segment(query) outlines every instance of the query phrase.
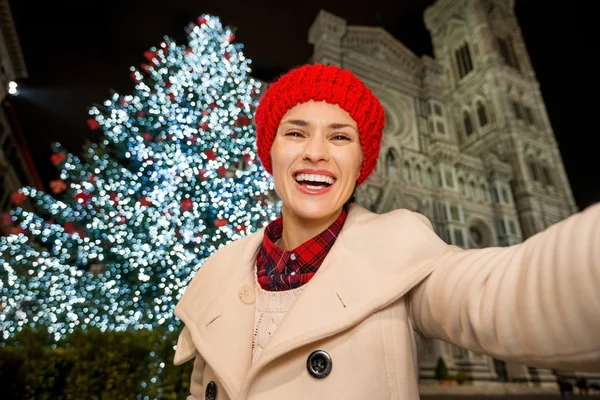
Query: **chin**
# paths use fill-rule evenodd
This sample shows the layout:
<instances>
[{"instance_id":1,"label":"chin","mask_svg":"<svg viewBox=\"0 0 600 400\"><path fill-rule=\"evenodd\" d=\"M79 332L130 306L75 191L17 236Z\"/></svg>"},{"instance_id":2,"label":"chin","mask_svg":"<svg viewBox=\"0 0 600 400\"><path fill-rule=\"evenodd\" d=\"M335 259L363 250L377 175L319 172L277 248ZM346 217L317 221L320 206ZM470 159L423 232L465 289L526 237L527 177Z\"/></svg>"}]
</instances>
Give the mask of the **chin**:
<instances>
[{"instance_id":1,"label":"chin","mask_svg":"<svg viewBox=\"0 0 600 400\"><path fill-rule=\"evenodd\" d=\"M319 204L319 202L315 202L311 201L305 202L296 201L287 207L290 212L294 214L299 218L306 220L319 220L326 219L340 210L343 204L338 207L336 207L330 204Z\"/></svg>"}]
</instances>

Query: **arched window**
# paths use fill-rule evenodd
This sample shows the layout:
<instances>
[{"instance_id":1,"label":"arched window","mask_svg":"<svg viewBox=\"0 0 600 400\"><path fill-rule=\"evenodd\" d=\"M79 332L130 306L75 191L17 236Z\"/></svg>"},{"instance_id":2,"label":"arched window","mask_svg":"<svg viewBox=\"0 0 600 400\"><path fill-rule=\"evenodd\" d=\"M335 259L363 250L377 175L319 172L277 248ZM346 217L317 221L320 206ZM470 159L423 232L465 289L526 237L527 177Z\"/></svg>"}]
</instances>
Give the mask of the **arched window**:
<instances>
[{"instance_id":1,"label":"arched window","mask_svg":"<svg viewBox=\"0 0 600 400\"><path fill-rule=\"evenodd\" d=\"M479 126L482 127L486 126L488 123L488 119L486 109L482 102L480 100L477 104L477 114L478 118Z\"/></svg>"},{"instance_id":2,"label":"arched window","mask_svg":"<svg viewBox=\"0 0 600 400\"><path fill-rule=\"evenodd\" d=\"M459 80L466 76L469 72L473 70L473 67L469 47L467 43L466 42L455 51L456 64Z\"/></svg>"},{"instance_id":3,"label":"arched window","mask_svg":"<svg viewBox=\"0 0 600 400\"><path fill-rule=\"evenodd\" d=\"M465 111L463 114L463 120L465 132L465 134L467 137L471 135L473 132L473 125L469 113Z\"/></svg>"},{"instance_id":4,"label":"arched window","mask_svg":"<svg viewBox=\"0 0 600 400\"><path fill-rule=\"evenodd\" d=\"M489 195L487 187L486 188L485 184L482 184L481 187L482 199L485 201L489 201Z\"/></svg>"},{"instance_id":5,"label":"arched window","mask_svg":"<svg viewBox=\"0 0 600 400\"><path fill-rule=\"evenodd\" d=\"M428 185L431 187L435 187L436 185L434 176L433 171L431 167L430 166L427 170L427 177Z\"/></svg>"},{"instance_id":6,"label":"arched window","mask_svg":"<svg viewBox=\"0 0 600 400\"><path fill-rule=\"evenodd\" d=\"M476 187L474 181L471 181L469 185L470 187L470 194L472 199L475 200L476 200L478 196L477 197Z\"/></svg>"},{"instance_id":7,"label":"arched window","mask_svg":"<svg viewBox=\"0 0 600 400\"><path fill-rule=\"evenodd\" d=\"M405 161L403 170L404 176L404 180L407 182L412 182L411 170L410 165L408 161Z\"/></svg>"},{"instance_id":8,"label":"arched window","mask_svg":"<svg viewBox=\"0 0 600 400\"><path fill-rule=\"evenodd\" d=\"M505 64L516 69L520 69L519 68L518 60L514 51L514 48L511 37L503 38L498 37L497 40L498 49L501 56Z\"/></svg>"},{"instance_id":9,"label":"arched window","mask_svg":"<svg viewBox=\"0 0 600 400\"><path fill-rule=\"evenodd\" d=\"M542 169L542 175L544 183L549 186L553 186L554 184L554 180L552 176L553 174L552 170L548 167L547 166L543 166Z\"/></svg>"},{"instance_id":10,"label":"arched window","mask_svg":"<svg viewBox=\"0 0 600 400\"><path fill-rule=\"evenodd\" d=\"M526 120L529 125L535 125L535 120L534 115L532 109L528 106L524 106L523 109L525 115L524 116Z\"/></svg>"},{"instance_id":11,"label":"arched window","mask_svg":"<svg viewBox=\"0 0 600 400\"><path fill-rule=\"evenodd\" d=\"M513 100L511 103L512 103L513 113L514 111L515 117L519 120L523 120L524 118L524 111L523 111L521 103Z\"/></svg>"},{"instance_id":12,"label":"arched window","mask_svg":"<svg viewBox=\"0 0 600 400\"><path fill-rule=\"evenodd\" d=\"M415 179L417 184L421 186L423 185L423 181L422 172L420 165L417 165L416 168L416 174Z\"/></svg>"},{"instance_id":13,"label":"arched window","mask_svg":"<svg viewBox=\"0 0 600 400\"><path fill-rule=\"evenodd\" d=\"M465 197L467 196L466 187L463 179L462 177L458 179L459 188L461 195L465 196Z\"/></svg>"},{"instance_id":14,"label":"arched window","mask_svg":"<svg viewBox=\"0 0 600 400\"><path fill-rule=\"evenodd\" d=\"M387 153L385 162L386 168L387 177L389 178L393 178L398 176L398 157L396 152L394 149L390 149Z\"/></svg>"},{"instance_id":15,"label":"arched window","mask_svg":"<svg viewBox=\"0 0 600 400\"><path fill-rule=\"evenodd\" d=\"M527 164L529 168L530 176L534 181L541 181L541 177L539 171L538 166L536 162L532 160L529 160Z\"/></svg>"}]
</instances>

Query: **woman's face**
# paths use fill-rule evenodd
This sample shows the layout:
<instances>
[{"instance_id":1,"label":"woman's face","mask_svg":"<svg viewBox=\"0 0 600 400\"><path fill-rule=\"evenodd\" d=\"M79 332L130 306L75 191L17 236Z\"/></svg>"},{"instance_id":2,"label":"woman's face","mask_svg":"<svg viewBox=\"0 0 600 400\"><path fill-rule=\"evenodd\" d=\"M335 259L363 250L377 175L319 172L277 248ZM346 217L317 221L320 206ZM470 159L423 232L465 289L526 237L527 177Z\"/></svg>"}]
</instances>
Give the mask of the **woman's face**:
<instances>
[{"instance_id":1,"label":"woman's face","mask_svg":"<svg viewBox=\"0 0 600 400\"><path fill-rule=\"evenodd\" d=\"M271 151L271 159L274 182L276 190L283 202L284 214L293 213L297 219L313 220L328 219L340 210L353 193L362 165L363 155L359 140L359 133L356 123L349 114L337 105L311 101L294 106L281 119Z\"/></svg>"}]
</instances>

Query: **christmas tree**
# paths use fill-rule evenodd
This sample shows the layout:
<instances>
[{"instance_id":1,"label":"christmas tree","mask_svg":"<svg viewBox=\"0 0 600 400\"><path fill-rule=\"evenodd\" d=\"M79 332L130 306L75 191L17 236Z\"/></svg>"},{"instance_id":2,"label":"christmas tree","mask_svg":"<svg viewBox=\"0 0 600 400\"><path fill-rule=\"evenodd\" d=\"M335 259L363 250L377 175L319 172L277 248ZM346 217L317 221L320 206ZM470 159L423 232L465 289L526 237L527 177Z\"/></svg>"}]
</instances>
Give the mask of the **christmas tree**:
<instances>
[{"instance_id":1,"label":"christmas tree","mask_svg":"<svg viewBox=\"0 0 600 400\"><path fill-rule=\"evenodd\" d=\"M254 151L255 131L251 121L260 93L261 83L250 77L250 60L244 57L241 44L234 42L234 33L214 16L204 15L187 27L188 45L178 45L169 37L144 53L146 63L130 70L136 89L128 96L115 93L104 104L90 108L89 129L102 130L100 141L86 144L81 157L75 157L56 142L51 162L60 169L60 178L50 182L52 196L26 186L12 196L16 206L4 219L13 233L0 239L0 330L5 340L26 326L45 326L58 340L77 328L94 326L110 330L153 328L161 324L173 332L178 326L173 314L174 306L197 269L218 248L263 226L276 216L278 205L272 198L272 181L259 165ZM28 212L18 205L29 198L36 212Z\"/></svg>"}]
</instances>

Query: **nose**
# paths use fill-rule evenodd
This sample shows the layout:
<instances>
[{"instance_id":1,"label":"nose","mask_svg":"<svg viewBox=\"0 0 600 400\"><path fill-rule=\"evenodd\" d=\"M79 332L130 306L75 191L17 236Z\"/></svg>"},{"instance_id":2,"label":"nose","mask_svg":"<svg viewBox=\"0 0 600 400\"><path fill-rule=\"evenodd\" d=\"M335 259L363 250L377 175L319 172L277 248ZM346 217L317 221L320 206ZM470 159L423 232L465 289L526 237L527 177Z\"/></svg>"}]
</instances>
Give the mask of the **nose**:
<instances>
[{"instance_id":1,"label":"nose","mask_svg":"<svg viewBox=\"0 0 600 400\"><path fill-rule=\"evenodd\" d=\"M315 164L321 161L328 161L330 156L329 151L329 145L325 136L317 133L318 134L311 135L310 139L305 142L305 146L303 155L303 159L315 163Z\"/></svg>"}]
</instances>

